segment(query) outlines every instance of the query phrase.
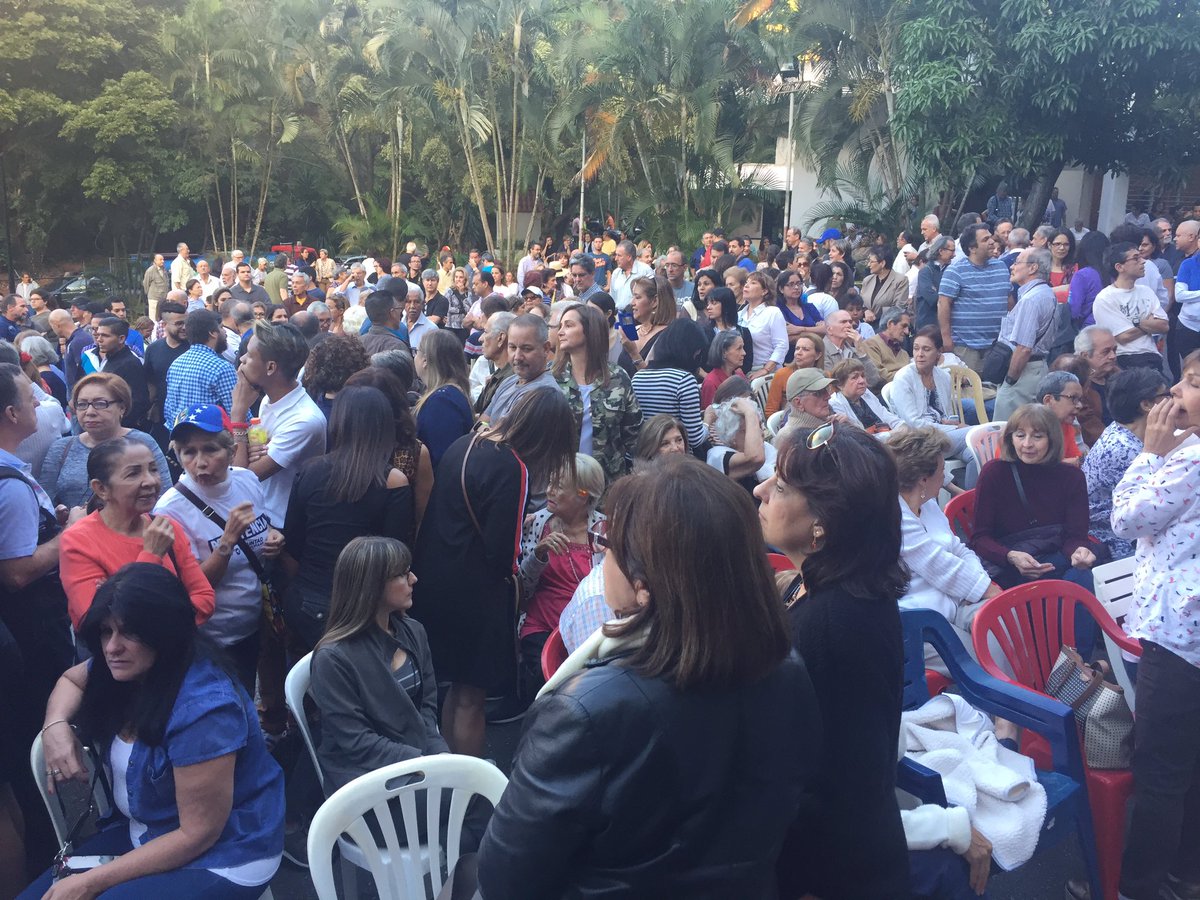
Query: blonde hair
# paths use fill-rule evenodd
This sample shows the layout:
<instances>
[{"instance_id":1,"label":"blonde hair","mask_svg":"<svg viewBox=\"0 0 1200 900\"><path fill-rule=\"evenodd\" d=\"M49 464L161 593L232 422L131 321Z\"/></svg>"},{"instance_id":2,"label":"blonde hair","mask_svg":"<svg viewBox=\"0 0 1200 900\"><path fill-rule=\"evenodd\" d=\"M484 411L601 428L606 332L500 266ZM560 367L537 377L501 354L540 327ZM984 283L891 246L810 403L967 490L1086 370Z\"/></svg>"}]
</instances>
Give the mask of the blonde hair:
<instances>
[{"instance_id":1,"label":"blonde hair","mask_svg":"<svg viewBox=\"0 0 1200 900\"><path fill-rule=\"evenodd\" d=\"M891 451L896 460L900 488L905 491L913 487L920 479L932 475L951 448L950 440L939 430L931 426L905 429L893 434L885 446Z\"/></svg>"},{"instance_id":2,"label":"blonde hair","mask_svg":"<svg viewBox=\"0 0 1200 900\"><path fill-rule=\"evenodd\" d=\"M115 374L104 372L96 372L80 378L75 384L72 391L71 400L72 407L76 403L82 390L94 386L102 387L109 395L110 399L122 408L123 415L129 411L132 405L131 391L126 381Z\"/></svg>"},{"instance_id":3,"label":"blonde hair","mask_svg":"<svg viewBox=\"0 0 1200 900\"><path fill-rule=\"evenodd\" d=\"M391 538L376 536L361 536L350 541L340 553L335 565L329 613L325 631L317 644L318 648L352 637L373 627L388 581L406 575L411 568L412 556L408 548L401 542Z\"/></svg>"}]
</instances>

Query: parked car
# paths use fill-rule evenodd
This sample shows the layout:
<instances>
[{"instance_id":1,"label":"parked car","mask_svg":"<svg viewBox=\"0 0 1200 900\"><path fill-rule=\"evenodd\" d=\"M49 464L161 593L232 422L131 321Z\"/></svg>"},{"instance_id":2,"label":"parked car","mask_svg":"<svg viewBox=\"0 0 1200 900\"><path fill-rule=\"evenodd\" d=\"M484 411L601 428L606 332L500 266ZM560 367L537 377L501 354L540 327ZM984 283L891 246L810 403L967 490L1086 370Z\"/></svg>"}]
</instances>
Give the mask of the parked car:
<instances>
[{"instance_id":1,"label":"parked car","mask_svg":"<svg viewBox=\"0 0 1200 900\"><path fill-rule=\"evenodd\" d=\"M80 297L91 299L103 299L111 295L122 293L117 281L110 273L100 272L91 274L78 274L68 273L42 286L42 290L47 293L50 304L59 308L65 308L72 301Z\"/></svg>"}]
</instances>

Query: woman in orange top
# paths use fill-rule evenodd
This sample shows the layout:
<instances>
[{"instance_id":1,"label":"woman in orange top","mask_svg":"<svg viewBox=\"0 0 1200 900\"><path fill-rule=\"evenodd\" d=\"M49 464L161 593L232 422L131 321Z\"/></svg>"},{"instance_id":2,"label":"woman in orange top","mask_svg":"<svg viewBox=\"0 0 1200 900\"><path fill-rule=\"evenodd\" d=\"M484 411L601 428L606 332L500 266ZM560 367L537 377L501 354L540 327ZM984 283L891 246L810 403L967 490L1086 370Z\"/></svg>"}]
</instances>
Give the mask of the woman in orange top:
<instances>
[{"instance_id":1,"label":"woman in orange top","mask_svg":"<svg viewBox=\"0 0 1200 900\"><path fill-rule=\"evenodd\" d=\"M148 516L160 495L161 482L152 452L143 444L124 436L100 444L89 453L87 469L92 491L103 506L68 528L60 537L60 577L68 599L68 612L76 629L90 607L99 585L129 562L146 562L163 566L181 579L195 608L197 625L206 621L214 610L215 594L192 552L190 542L181 527L166 516Z\"/></svg>"},{"instance_id":2,"label":"woman in orange top","mask_svg":"<svg viewBox=\"0 0 1200 900\"><path fill-rule=\"evenodd\" d=\"M800 334L795 343L795 351L792 363L779 368L770 385L764 411L767 417L785 407L786 381L795 370L802 368L814 368L824 371L824 346L821 336L811 332Z\"/></svg>"},{"instance_id":3,"label":"woman in orange top","mask_svg":"<svg viewBox=\"0 0 1200 900\"><path fill-rule=\"evenodd\" d=\"M1036 389L1036 398L1049 409L1059 421L1063 432L1063 461L1078 466L1082 461L1082 455L1078 444L1075 426L1075 419L1083 404L1084 387L1076 375L1067 371L1051 371L1041 378Z\"/></svg>"}]
</instances>

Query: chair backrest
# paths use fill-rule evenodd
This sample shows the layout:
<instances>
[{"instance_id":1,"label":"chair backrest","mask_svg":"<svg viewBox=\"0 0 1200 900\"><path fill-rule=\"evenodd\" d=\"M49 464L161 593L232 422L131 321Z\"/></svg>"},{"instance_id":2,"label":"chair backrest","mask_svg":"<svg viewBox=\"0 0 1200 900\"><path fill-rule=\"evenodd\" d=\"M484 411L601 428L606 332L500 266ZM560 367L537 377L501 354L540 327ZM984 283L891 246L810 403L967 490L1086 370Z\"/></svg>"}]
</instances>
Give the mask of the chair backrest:
<instances>
[{"instance_id":1,"label":"chair backrest","mask_svg":"<svg viewBox=\"0 0 1200 900\"><path fill-rule=\"evenodd\" d=\"M787 409L781 409L770 415L766 422L766 429L768 437L772 439L776 436L780 428L787 413Z\"/></svg>"},{"instance_id":2,"label":"chair backrest","mask_svg":"<svg viewBox=\"0 0 1200 900\"><path fill-rule=\"evenodd\" d=\"M1129 557L1098 566L1092 570L1095 596L1108 613L1120 624L1129 611L1134 592L1134 575L1135 563L1133 558Z\"/></svg>"},{"instance_id":3,"label":"chair backrest","mask_svg":"<svg viewBox=\"0 0 1200 900\"><path fill-rule=\"evenodd\" d=\"M770 385L775 375L771 374L757 377L751 383L751 390L754 401L759 405L760 409L765 411L766 404L769 394Z\"/></svg>"},{"instance_id":4,"label":"chair backrest","mask_svg":"<svg viewBox=\"0 0 1200 900\"><path fill-rule=\"evenodd\" d=\"M1075 622L1076 607L1082 605L1105 634L1110 636L1121 649L1139 650L1139 644L1127 637L1091 593L1079 585L1061 580L1046 579L1025 584L1007 590L985 602L976 615L972 625L972 642L980 665L994 677L1044 692L1046 682L1063 646L1076 647ZM1008 677L993 658L988 636L994 638L1001 652L1011 667L1014 676Z\"/></svg>"},{"instance_id":5,"label":"chair backrest","mask_svg":"<svg viewBox=\"0 0 1200 900\"><path fill-rule=\"evenodd\" d=\"M318 759L309 724L304 707L304 701L311 685L311 669L312 653L310 652L294 665L286 677L284 687L285 701L300 731L322 788L324 787L324 777Z\"/></svg>"},{"instance_id":6,"label":"chair backrest","mask_svg":"<svg viewBox=\"0 0 1200 900\"><path fill-rule=\"evenodd\" d=\"M986 463L998 457L1002 443L1005 422L995 422L987 424L983 424L971 427L967 433L966 442L974 456L978 469L982 470Z\"/></svg>"},{"instance_id":7,"label":"chair backrest","mask_svg":"<svg viewBox=\"0 0 1200 900\"><path fill-rule=\"evenodd\" d=\"M967 367L957 366L948 366L947 368L951 376L951 405L954 414L958 416L960 423L966 424L967 420L963 404L964 397L968 394L973 401L978 422L982 424L987 424L989 420L986 411L981 378L977 373Z\"/></svg>"},{"instance_id":8,"label":"chair backrest","mask_svg":"<svg viewBox=\"0 0 1200 900\"><path fill-rule=\"evenodd\" d=\"M33 778L50 818L59 845L64 844L75 821L67 822L68 816L61 794L51 795L48 791L42 736L40 732L35 737L30 750L30 764ZM96 778L92 792L97 818L105 818L113 814L106 778ZM83 753L83 763L90 779L97 766L104 767L92 752L88 751ZM74 817L84 814L85 808L71 811Z\"/></svg>"},{"instance_id":9,"label":"chair backrest","mask_svg":"<svg viewBox=\"0 0 1200 900\"><path fill-rule=\"evenodd\" d=\"M897 412L893 403L893 396L895 388L893 382L887 382L882 387L880 391L881 398L887 407L894 413Z\"/></svg>"},{"instance_id":10,"label":"chair backrest","mask_svg":"<svg viewBox=\"0 0 1200 900\"><path fill-rule=\"evenodd\" d=\"M1129 612L1134 596L1135 581L1134 576L1135 563L1133 557L1128 557L1093 568L1094 589L1097 601L1124 631L1123 621ZM1122 688L1131 711L1136 712L1136 687L1125 664L1127 658L1137 658L1140 654L1120 646L1115 639L1106 632L1104 636L1108 657L1117 682Z\"/></svg>"},{"instance_id":11,"label":"chair backrest","mask_svg":"<svg viewBox=\"0 0 1200 900\"><path fill-rule=\"evenodd\" d=\"M499 802L508 780L498 768L478 758L443 753L400 762L360 776L333 793L318 810L308 831L309 873L320 900L337 900L332 858L333 847L344 834L354 841L366 860L380 900L404 900L426 896L421 863L422 850L415 837L419 832L416 798L419 792L426 792L425 821L432 893L436 896L459 860L461 831L469 801L478 794L495 806ZM398 802L408 846L401 846L389 801ZM377 846L366 817L373 816L385 846ZM448 821L442 830L443 792L448 792Z\"/></svg>"},{"instance_id":12,"label":"chair backrest","mask_svg":"<svg viewBox=\"0 0 1200 900\"><path fill-rule=\"evenodd\" d=\"M969 542L973 534L973 522L975 511L976 494L973 489L956 495L947 503L944 509L944 513L949 521L952 532L958 536L964 543Z\"/></svg>"},{"instance_id":13,"label":"chair backrest","mask_svg":"<svg viewBox=\"0 0 1200 900\"><path fill-rule=\"evenodd\" d=\"M562 637L559 628L554 628L544 645L541 654L541 665L543 677L548 680L567 658L569 654Z\"/></svg>"}]
</instances>

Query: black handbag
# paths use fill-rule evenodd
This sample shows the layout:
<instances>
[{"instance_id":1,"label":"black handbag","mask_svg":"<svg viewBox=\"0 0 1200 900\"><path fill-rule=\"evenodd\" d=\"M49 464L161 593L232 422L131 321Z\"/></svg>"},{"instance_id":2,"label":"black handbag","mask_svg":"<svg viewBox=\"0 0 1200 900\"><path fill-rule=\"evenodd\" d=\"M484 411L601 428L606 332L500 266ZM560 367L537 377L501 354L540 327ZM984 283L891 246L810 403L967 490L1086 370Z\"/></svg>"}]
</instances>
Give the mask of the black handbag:
<instances>
[{"instance_id":1,"label":"black handbag","mask_svg":"<svg viewBox=\"0 0 1200 900\"><path fill-rule=\"evenodd\" d=\"M1002 384L1008 373L1010 363L1014 349L998 340L986 351L982 362L980 374L982 381L997 385Z\"/></svg>"}]
</instances>

